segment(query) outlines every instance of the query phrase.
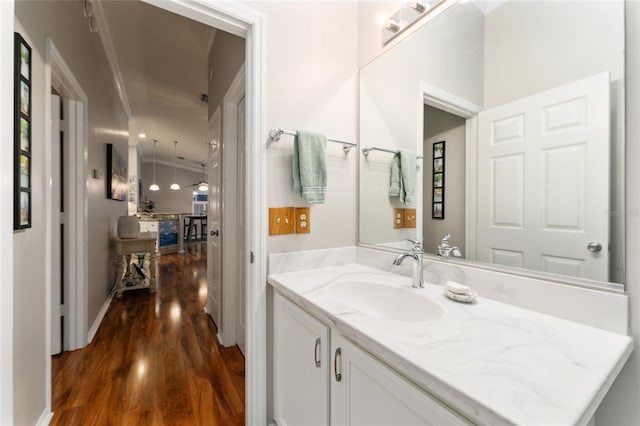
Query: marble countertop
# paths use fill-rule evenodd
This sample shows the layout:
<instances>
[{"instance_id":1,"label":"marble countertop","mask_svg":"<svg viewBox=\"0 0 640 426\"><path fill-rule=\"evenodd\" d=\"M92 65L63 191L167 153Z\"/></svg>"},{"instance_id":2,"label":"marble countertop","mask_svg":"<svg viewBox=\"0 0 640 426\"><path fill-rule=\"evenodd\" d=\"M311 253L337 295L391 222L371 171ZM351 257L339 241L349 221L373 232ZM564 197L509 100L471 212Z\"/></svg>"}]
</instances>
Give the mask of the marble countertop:
<instances>
[{"instance_id":1,"label":"marble countertop","mask_svg":"<svg viewBox=\"0 0 640 426\"><path fill-rule=\"evenodd\" d=\"M309 270L269 275L268 281L275 289L312 314L335 328L350 340L372 353L424 389L434 394L475 422L487 424L549 424L560 425L587 424L632 351L633 343L630 337L479 297L476 303L469 305L451 301L443 296L442 287L429 284L423 289L412 289L410 278L358 264L350 264ZM445 311L443 317L427 322L403 322L387 320L361 312L335 299L327 289L333 284L356 279L405 288L440 305Z\"/></svg>"}]
</instances>

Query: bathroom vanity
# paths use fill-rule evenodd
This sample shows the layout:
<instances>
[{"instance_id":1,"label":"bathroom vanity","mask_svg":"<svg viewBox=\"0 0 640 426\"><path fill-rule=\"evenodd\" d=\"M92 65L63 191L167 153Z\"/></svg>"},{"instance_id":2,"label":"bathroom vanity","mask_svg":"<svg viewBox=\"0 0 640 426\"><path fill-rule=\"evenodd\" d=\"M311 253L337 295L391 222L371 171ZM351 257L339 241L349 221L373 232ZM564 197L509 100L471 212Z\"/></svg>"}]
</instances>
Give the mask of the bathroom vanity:
<instances>
[{"instance_id":1,"label":"bathroom vanity","mask_svg":"<svg viewBox=\"0 0 640 426\"><path fill-rule=\"evenodd\" d=\"M623 333L617 333L483 297L487 287L478 285L480 296L475 304L458 303L443 297L442 286L427 283L424 289L412 288L408 268L398 268L396 273L349 261L359 257L343 253L333 255L330 250L322 251L321 257L343 258L332 266L329 260L305 270L305 251L295 267L277 266L279 255L271 256L269 282L273 289L273 369L274 419L279 424L500 424L587 424L632 350L632 339ZM578 289L573 302L583 306L583 296ZM390 266L393 255L387 258L382 267ZM351 248L353 253L367 249Z\"/></svg>"}]
</instances>

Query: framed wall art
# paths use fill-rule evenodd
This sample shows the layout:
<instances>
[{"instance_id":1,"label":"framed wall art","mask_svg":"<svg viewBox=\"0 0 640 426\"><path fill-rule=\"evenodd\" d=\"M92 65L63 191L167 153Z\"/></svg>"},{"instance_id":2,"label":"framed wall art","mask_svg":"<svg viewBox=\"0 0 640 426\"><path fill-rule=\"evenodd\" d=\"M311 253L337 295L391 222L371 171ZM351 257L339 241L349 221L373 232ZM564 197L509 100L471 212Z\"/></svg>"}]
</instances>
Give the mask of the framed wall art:
<instances>
[{"instance_id":1,"label":"framed wall art","mask_svg":"<svg viewBox=\"0 0 640 426\"><path fill-rule=\"evenodd\" d=\"M109 143L107 145L107 176L106 180L107 188L107 198L120 201L126 201L129 187L127 181L127 163L118 152L113 145Z\"/></svg>"},{"instance_id":2,"label":"framed wall art","mask_svg":"<svg viewBox=\"0 0 640 426\"><path fill-rule=\"evenodd\" d=\"M31 48L19 33L15 33L14 40L15 45L14 54L14 164L14 230L31 228L32 193L31 167L32 161L31 134L32 112L31 77Z\"/></svg>"},{"instance_id":3,"label":"framed wall art","mask_svg":"<svg viewBox=\"0 0 640 426\"><path fill-rule=\"evenodd\" d=\"M432 219L445 219L445 141L441 141L433 143L433 148L432 183Z\"/></svg>"}]
</instances>

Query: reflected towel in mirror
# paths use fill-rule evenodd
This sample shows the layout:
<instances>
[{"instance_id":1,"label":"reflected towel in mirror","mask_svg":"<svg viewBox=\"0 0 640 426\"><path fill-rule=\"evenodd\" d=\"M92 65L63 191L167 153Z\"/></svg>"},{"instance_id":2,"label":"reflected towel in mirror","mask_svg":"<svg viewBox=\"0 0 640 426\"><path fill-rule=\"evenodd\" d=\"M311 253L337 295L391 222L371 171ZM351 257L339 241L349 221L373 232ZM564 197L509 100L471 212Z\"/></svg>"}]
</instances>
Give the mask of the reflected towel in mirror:
<instances>
[{"instance_id":1,"label":"reflected towel in mirror","mask_svg":"<svg viewBox=\"0 0 640 426\"><path fill-rule=\"evenodd\" d=\"M391 165L391 171L389 193L389 197L400 197L402 191L403 191L402 185L401 168L401 164L400 157L397 153L393 157Z\"/></svg>"}]
</instances>

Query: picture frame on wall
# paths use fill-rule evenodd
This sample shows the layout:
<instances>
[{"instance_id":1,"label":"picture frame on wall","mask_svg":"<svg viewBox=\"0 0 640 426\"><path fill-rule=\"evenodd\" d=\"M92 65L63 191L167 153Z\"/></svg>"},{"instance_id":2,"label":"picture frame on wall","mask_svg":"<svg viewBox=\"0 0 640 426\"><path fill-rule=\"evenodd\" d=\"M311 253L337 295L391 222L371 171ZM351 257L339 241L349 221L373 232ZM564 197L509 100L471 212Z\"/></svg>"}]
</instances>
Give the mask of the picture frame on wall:
<instances>
[{"instance_id":1,"label":"picture frame on wall","mask_svg":"<svg viewBox=\"0 0 640 426\"><path fill-rule=\"evenodd\" d=\"M107 176L106 180L107 188L107 198L119 201L127 201L129 187L127 181L127 164L123 157L122 157L111 143L106 144L107 150Z\"/></svg>"},{"instance_id":2,"label":"picture frame on wall","mask_svg":"<svg viewBox=\"0 0 640 426\"><path fill-rule=\"evenodd\" d=\"M32 154L31 138L32 112L32 88L31 84L32 66L31 62L32 51L30 46L19 33L14 33L14 40L14 177L14 221L13 230L20 230L32 227L32 181L31 176Z\"/></svg>"},{"instance_id":3,"label":"picture frame on wall","mask_svg":"<svg viewBox=\"0 0 640 426\"><path fill-rule=\"evenodd\" d=\"M445 141L441 141L433 143L432 181L432 219L445 219Z\"/></svg>"}]
</instances>

